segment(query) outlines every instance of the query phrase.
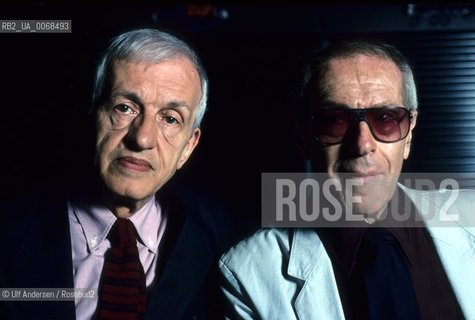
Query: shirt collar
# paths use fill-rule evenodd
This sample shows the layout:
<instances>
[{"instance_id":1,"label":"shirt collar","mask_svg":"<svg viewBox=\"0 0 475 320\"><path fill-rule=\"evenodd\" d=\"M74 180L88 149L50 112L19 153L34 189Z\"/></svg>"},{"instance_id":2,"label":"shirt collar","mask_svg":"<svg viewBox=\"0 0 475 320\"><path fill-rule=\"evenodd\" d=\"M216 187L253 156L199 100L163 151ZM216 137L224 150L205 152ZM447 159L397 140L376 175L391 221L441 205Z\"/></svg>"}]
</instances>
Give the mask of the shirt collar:
<instances>
[{"instance_id":1,"label":"shirt collar","mask_svg":"<svg viewBox=\"0 0 475 320\"><path fill-rule=\"evenodd\" d=\"M103 205L96 203L92 204L85 202L77 201L72 203L73 211L77 218L82 228L87 244L89 252L95 251L106 238L117 218L108 208ZM151 251L156 255L158 248L158 243L159 233L163 233L163 228L158 229L161 221L165 220L159 205L153 196L145 205L130 217L130 221L133 223L138 235L138 241L148 248Z\"/></svg>"},{"instance_id":2,"label":"shirt collar","mask_svg":"<svg viewBox=\"0 0 475 320\"><path fill-rule=\"evenodd\" d=\"M350 275L356 262L357 254L366 231L370 227L386 227L389 231L396 239L406 259L413 265L417 260L417 254L415 248L418 244L418 238L423 230L424 225L421 221L421 216L412 202L403 191L398 188L390 204L394 208L398 208L399 211L406 207L399 204L411 203L410 210L409 219L401 222L391 219L391 214L387 215L388 219L383 222L376 222L371 225L364 224L363 222L355 224L351 227L346 228L342 227L334 228L322 228L316 230L321 237L327 250L336 258L336 262L341 267L347 275ZM395 200L398 200L399 205L395 205Z\"/></svg>"},{"instance_id":3,"label":"shirt collar","mask_svg":"<svg viewBox=\"0 0 475 320\"><path fill-rule=\"evenodd\" d=\"M326 228L318 229L318 234L320 235L327 250L334 259L337 265L342 268L347 275L350 275L356 261L356 257L363 237L367 227L357 227L347 228L339 227L337 228Z\"/></svg>"},{"instance_id":4,"label":"shirt collar","mask_svg":"<svg viewBox=\"0 0 475 320\"><path fill-rule=\"evenodd\" d=\"M164 228L159 228L160 225L163 226L165 225L166 216L162 212L161 208L155 198L156 197L152 197L152 199L143 207L133 215L130 218L134 225L137 231L139 237L139 241L155 254L157 253L159 242L158 244L158 240L161 236L163 234Z\"/></svg>"}]
</instances>

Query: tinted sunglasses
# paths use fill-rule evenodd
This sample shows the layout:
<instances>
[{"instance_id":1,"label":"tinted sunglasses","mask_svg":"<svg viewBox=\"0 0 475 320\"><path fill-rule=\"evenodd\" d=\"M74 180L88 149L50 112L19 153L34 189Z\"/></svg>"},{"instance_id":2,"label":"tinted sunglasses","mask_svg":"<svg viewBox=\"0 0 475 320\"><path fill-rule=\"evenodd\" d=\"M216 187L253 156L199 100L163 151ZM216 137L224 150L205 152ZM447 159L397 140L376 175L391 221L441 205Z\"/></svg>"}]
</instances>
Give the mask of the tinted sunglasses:
<instances>
[{"instance_id":1,"label":"tinted sunglasses","mask_svg":"<svg viewBox=\"0 0 475 320\"><path fill-rule=\"evenodd\" d=\"M311 118L313 125L313 134L316 139L324 144L337 144L343 141L350 128L354 129L362 121L366 122L374 138L378 141L386 143L390 143L399 141L403 139L408 135L410 128L410 124L413 118L412 114L408 109L400 107L377 107L379 108L355 109L343 108L323 109L317 110Z\"/></svg>"}]
</instances>

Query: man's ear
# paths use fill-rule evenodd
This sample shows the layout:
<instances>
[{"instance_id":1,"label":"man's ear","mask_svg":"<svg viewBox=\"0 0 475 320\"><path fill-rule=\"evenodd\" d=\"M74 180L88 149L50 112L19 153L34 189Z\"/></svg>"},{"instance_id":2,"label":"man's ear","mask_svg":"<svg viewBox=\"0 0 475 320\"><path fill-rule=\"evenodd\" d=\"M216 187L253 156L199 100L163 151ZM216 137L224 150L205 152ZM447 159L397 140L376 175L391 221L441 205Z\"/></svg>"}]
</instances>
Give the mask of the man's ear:
<instances>
[{"instance_id":1,"label":"man's ear","mask_svg":"<svg viewBox=\"0 0 475 320\"><path fill-rule=\"evenodd\" d=\"M405 142L404 151L404 159L406 160L409 156L412 142L413 134L413 129L415 128L417 120L417 115L418 115L417 111L413 111L412 114L412 118L408 135L406 138Z\"/></svg>"},{"instance_id":2,"label":"man's ear","mask_svg":"<svg viewBox=\"0 0 475 320\"><path fill-rule=\"evenodd\" d=\"M187 143L183 149L180 156L179 161L178 159L177 169L179 169L184 165L197 145L199 141L201 135L201 131L199 128L195 128L192 134Z\"/></svg>"}]
</instances>

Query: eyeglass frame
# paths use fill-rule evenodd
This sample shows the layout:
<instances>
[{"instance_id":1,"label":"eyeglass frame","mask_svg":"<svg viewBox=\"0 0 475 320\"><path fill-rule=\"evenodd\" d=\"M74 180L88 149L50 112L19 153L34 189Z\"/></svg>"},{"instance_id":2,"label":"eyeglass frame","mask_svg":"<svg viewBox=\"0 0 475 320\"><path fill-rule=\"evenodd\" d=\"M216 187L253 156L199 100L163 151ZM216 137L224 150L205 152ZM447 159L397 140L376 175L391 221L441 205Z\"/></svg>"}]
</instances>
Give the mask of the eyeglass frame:
<instances>
[{"instance_id":1,"label":"eyeglass frame","mask_svg":"<svg viewBox=\"0 0 475 320\"><path fill-rule=\"evenodd\" d=\"M415 117L414 114L414 109L410 109L403 107L395 105L387 105L379 106L368 108L352 108L345 106L341 106L339 105L335 107L321 108L315 112L310 115L310 119L312 123L312 130L313 132L314 123L318 115L316 113L327 110L341 110L352 113L353 117L353 120L350 124L345 132L345 134L341 136L341 140L337 142L324 142L320 140L313 133L312 135L315 140L322 144L326 146L335 145L342 143L345 139L346 134L349 128L353 125L358 124L362 121L366 122L373 138L378 141L382 143L393 143L398 142L406 138L411 130L410 126ZM385 141L380 139L373 133L373 129L368 120L366 113L369 110L373 110L376 109L403 109L407 112L404 118L408 117L409 122L409 126L406 134L402 136L398 140L392 141Z\"/></svg>"}]
</instances>

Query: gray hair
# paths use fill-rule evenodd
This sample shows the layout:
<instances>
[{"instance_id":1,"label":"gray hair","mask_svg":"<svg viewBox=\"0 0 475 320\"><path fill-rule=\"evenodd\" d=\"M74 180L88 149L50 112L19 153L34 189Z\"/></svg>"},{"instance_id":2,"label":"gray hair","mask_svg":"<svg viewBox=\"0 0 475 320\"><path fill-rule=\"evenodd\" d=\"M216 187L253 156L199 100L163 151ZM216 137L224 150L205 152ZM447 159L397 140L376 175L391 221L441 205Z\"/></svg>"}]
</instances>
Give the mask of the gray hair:
<instances>
[{"instance_id":1,"label":"gray hair","mask_svg":"<svg viewBox=\"0 0 475 320\"><path fill-rule=\"evenodd\" d=\"M317 90L317 97L322 100L326 98L324 81L328 68L329 62L334 59L340 58L351 57L359 54L379 57L393 62L401 72L403 85L402 92L404 106L410 110L417 110L418 106L417 92L414 78L412 70L408 60L398 49L391 45L375 41L363 40L353 40L349 41L343 41L329 46L315 55L306 68L300 90L305 107L308 108L308 98L309 90Z\"/></svg>"},{"instance_id":2,"label":"gray hair","mask_svg":"<svg viewBox=\"0 0 475 320\"><path fill-rule=\"evenodd\" d=\"M154 29L137 29L119 35L112 39L107 49L103 54L97 67L93 95L92 107L96 108L103 104L108 98L110 94L112 77L112 69L114 62L119 60L134 61L143 61L153 63L183 57L191 61L197 71L200 78L201 86L201 96L196 111L194 122L194 128L199 127L206 110L208 91L208 81L206 73L195 51L183 41L167 33Z\"/></svg>"}]
</instances>

